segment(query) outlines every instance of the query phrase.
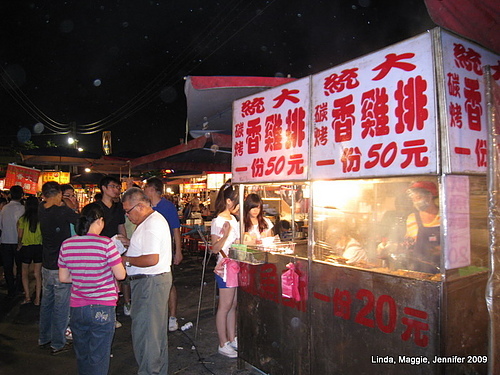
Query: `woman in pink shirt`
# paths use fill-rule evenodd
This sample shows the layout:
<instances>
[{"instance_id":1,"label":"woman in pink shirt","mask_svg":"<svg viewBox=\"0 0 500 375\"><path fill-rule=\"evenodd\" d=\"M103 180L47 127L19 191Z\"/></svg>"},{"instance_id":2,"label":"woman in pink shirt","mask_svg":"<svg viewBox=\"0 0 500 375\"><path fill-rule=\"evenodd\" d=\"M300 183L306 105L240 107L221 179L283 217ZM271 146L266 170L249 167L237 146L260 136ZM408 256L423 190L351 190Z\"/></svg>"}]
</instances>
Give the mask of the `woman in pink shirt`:
<instances>
[{"instance_id":1,"label":"woman in pink shirt","mask_svg":"<svg viewBox=\"0 0 500 375\"><path fill-rule=\"evenodd\" d=\"M126 273L121 261L121 257L111 239L99 235L104 227L103 210L98 204L92 203L84 207L76 226L77 235L67 239L62 244L59 256L59 278L61 282L72 283L70 302L70 325L72 330L74 346L77 358L78 369L80 374L108 374L111 346L114 334L116 317L115 312L118 295L116 280L125 279Z\"/></svg>"}]
</instances>

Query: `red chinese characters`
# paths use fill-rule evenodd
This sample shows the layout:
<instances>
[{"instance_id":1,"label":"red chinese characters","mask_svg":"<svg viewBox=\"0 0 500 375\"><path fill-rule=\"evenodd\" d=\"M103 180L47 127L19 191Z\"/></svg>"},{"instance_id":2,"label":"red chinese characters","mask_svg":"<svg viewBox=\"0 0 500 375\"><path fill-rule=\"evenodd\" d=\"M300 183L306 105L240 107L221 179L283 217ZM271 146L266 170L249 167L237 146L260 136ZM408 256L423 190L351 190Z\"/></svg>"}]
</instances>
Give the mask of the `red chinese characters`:
<instances>
[{"instance_id":1,"label":"red chinese characters","mask_svg":"<svg viewBox=\"0 0 500 375\"><path fill-rule=\"evenodd\" d=\"M244 124L245 123L241 122L234 125L234 134L235 138L239 138L244 137Z\"/></svg>"},{"instance_id":2,"label":"red chinese characters","mask_svg":"<svg viewBox=\"0 0 500 375\"><path fill-rule=\"evenodd\" d=\"M314 117L314 121L317 123L323 122L328 120L328 103L325 102L320 104L315 107Z\"/></svg>"},{"instance_id":3,"label":"red chinese characters","mask_svg":"<svg viewBox=\"0 0 500 375\"><path fill-rule=\"evenodd\" d=\"M265 264L260 267L259 277L260 275L260 286L259 284L260 293L259 293L262 298L276 302L278 302L279 298L279 290L280 284L275 264Z\"/></svg>"},{"instance_id":4,"label":"red chinese characters","mask_svg":"<svg viewBox=\"0 0 500 375\"><path fill-rule=\"evenodd\" d=\"M388 124L389 120L388 113L389 108L388 105L388 96L386 92L386 88L377 88L363 93L361 101L362 106L361 113L362 111L361 124L362 129L361 137L363 138L387 135L390 131Z\"/></svg>"},{"instance_id":5,"label":"red chinese characters","mask_svg":"<svg viewBox=\"0 0 500 375\"><path fill-rule=\"evenodd\" d=\"M265 111L264 104L264 98L262 97L257 97L259 98L255 98L252 100L248 100L242 103L241 111L242 117L244 117L260 113L262 113Z\"/></svg>"},{"instance_id":6,"label":"red chinese characters","mask_svg":"<svg viewBox=\"0 0 500 375\"><path fill-rule=\"evenodd\" d=\"M262 177L264 174L264 162L263 158L255 158L252 163L251 168L252 173L252 177Z\"/></svg>"},{"instance_id":7,"label":"red chinese characters","mask_svg":"<svg viewBox=\"0 0 500 375\"><path fill-rule=\"evenodd\" d=\"M299 275L299 286L300 301L297 301L292 298L287 298L282 296L280 278L276 265L271 263L255 266L244 263L240 263L239 286L245 292L282 305L305 312L307 308L307 287L306 276L300 270L296 270ZM281 273L285 271L284 269Z\"/></svg>"},{"instance_id":8,"label":"red chinese characters","mask_svg":"<svg viewBox=\"0 0 500 375\"><path fill-rule=\"evenodd\" d=\"M460 91L460 78L458 74L456 73L449 73L447 74L448 78L447 82L448 92L450 96L461 98Z\"/></svg>"},{"instance_id":9,"label":"red chinese characters","mask_svg":"<svg viewBox=\"0 0 500 375\"><path fill-rule=\"evenodd\" d=\"M314 145L315 147L321 145L326 145L328 140L328 128L325 126L318 126L320 127L315 127L314 132Z\"/></svg>"},{"instance_id":10,"label":"red chinese characters","mask_svg":"<svg viewBox=\"0 0 500 375\"><path fill-rule=\"evenodd\" d=\"M37 182L40 175L40 171L36 170L26 167L9 164L7 167L5 182L5 187L10 188L11 186L18 185L22 187L25 193L32 194L36 194L37 190Z\"/></svg>"},{"instance_id":11,"label":"red chinese characters","mask_svg":"<svg viewBox=\"0 0 500 375\"><path fill-rule=\"evenodd\" d=\"M462 68L470 72L473 72L480 76L483 74L482 69L481 56L478 52L471 48L466 49L462 44L458 43L454 43L454 58L455 64L458 68Z\"/></svg>"},{"instance_id":12,"label":"red chinese characters","mask_svg":"<svg viewBox=\"0 0 500 375\"><path fill-rule=\"evenodd\" d=\"M300 90L296 89L292 90L286 89L282 89L280 95L273 99L276 103L273 107L273 108L277 108L281 107L286 100L288 100L293 103L295 103L295 104L300 102L300 99L294 95L300 94Z\"/></svg>"},{"instance_id":13,"label":"red chinese characters","mask_svg":"<svg viewBox=\"0 0 500 375\"><path fill-rule=\"evenodd\" d=\"M382 295L377 298L372 291L365 289L361 289L356 292L354 298L352 291L336 288L332 296L326 295L318 292L313 293L314 298L320 301L333 304L333 316L346 320L354 319L355 323L371 328L375 328L386 334L390 334L395 332L398 326L398 307L394 298L389 295ZM427 312L409 307L403 307L404 316L401 317L401 323L405 327L400 337L404 342L412 339L417 346L426 347L429 343L428 333L430 329ZM355 300L361 302L361 307L353 312L353 306L359 306L359 302L355 304Z\"/></svg>"},{"instance_id":14,"label":"red chinese characters","mask_svg":"<svg viewBox=\"0 0 500 375\"><path fill-rule=\"evenodd\" d=\"M241 109L234 117L235 124L233 128L233 170L241 174L239 178L246 180L264 178L268 181L279 177L300 178L305 174L308 156L308 144L307 133L309 106L309 101L305 99L303 92L309 93L309 80L304 80L301 85L297 84L289 88L274 89L270 94L244 100L235 105Z\"/></svg>"},{"instance_id":15,"label":"red chinese characters","mask_svg":"<svg viewBox=\"0 0 500 375\"><path fill-rule=\"evenodd\" d=\"M233 151L236 156L240 156L243 155L244 151L244 145L243 141L235 141Z\"/></svg>"},{"instance_id":16,"label":"red chinese characters","mask_svg":"<svg viewBox=\"0 0 500 375\"><path fill-rule=\"evenodd\" d=\"M450 122L449 123L450 127L462 128L462 108L459 104L451 102L450 102L448 110L450 118Z\"/></svg>"},{"instance_id":17,"label":"red chinese characters","mask_svg":"<svg viewBox=\"0 0 500 375\"><path fill-rule=\"evenodd\" d=\"M234 144L233 151L235 155L239 156L243 155L244 149L244 142L241 140L239 140L234 142ZM240 138L244 137L244 123L241 122L234 125L234 129L235 129L234 133L234 137L236 138Z\"/></svg>"},{"instance_id":18,"label":"red chinese characters","mask_svg":"<svg viewBox=\"0 0 500 375\"><path fill-rule=\"evenodd\" d=\"M352 104L353 100L353 95L348 95L348 96L334 100L333 104L334 108L332 111L332 115L333 119L332 123L332 127L334 131L334 142L341 142L350 141L352 138L353 126L355 122L355 118L354 114L355 108L354 104Z\"/></svg>"},{"instance_id":19,"label":"red chinese characters","mask_svg":"<svg viewBox=\"0 0 500 375\"><path fill-rule=\"evenodd\" d=\"M247 130L246 132L247 136L246 143L247 141L247 154L255 154L259 152L260 141L262 137L261 132L260 117L252 120L248 121Z\"/></svg>"},{"instance_id":20,"label":"red chinese characters","mask_svg":"<svg viewBox=\"0 0 500 375\"><path fill-rule=\"evenodd\" d=\"M288 164L290 168L286 171L288 176L293 175L300 175L304 173L304 162L305 162L302 154L293 154L295 155L290 155L290 160L289 158Z\"/></svg>"},{"instance_id":21,"label":"red chinese characters","mask_svg":"<svg viewBox=\"0 0 500 375\"><path fill-rule=\"evenodd\" d=\"M273 151L282 149L282 121L281 114L274 114L266 117L265 128L265 151Z\"/></svg>"},{"instance_id":22,"label":"red chinese characters","mask_svg":"<svg viewBox=\"0 0 500 375\"><path fill-rule=\"evenodd\" d=\"M435 146L434 124L428 121L434 118L434 78L431 58L421 53L423 45L431 48L432 42L428 37L422 37L420 41L395 48L389 52L381 52L347 66L319 76L312 84L322 85L322 91L313 87L315 93L314 114L313 148L311 173L322 178L344 175L361 176L365 174L375 175L383 172L381 168L387 169L387 173L397 173L403 165L410 172L418 172L417 168L428 171L433 169L434 156L430 152ZM419 143L423 138L426 144Z\"/></svg>"},{"instance_id":23,"label":"red chinese characters","mask_svg":"<svg viewBox=\"0 0 500 375\"><path fill-rule=\"evenodd\" d=\"M413 64L406 61L400 61L402 60L414 58L415 54L413 53L404 53L399 55L392 53L385 56L386 60L381 64L372 69L374 71L381 71L371 80L380 80L386 77L393 68L400 69L406 71L413 71L417 66Z\"/></svg>"},{"instance_id":24,"label":"red chinese characters","mask_svg":"<svg viewBox=\"0 0 500 375\"><path fill-rule=\"evenodd\" d=\"M408 307L404 307L404 313L412 317L411 318L405 317L402 318L402 322L406 327L406 329L401 336L404 341L408 341L412 336L416 345L422 347L426 347L429 341L429 337L424 332L429 330L429 324L425 321L429 315L426 312L415 309Z\"/></svg>"},{"instance_id":25,"label":"red chinese characters","mask_svg":"<svg viewBox=\"0 0 500 375\"><path fill-rule=\"evenodd\" d=\"M284 146L288 149L298 147L302 147L306 135L305 132L305 118L306 114L303 108L299 107L288 111L288 114L286 118L287 130L286 134L287 138Z\"/></svg>"},{"instance_id":26,"label":"red chinese characters","mask_svg":"<svg viewBox=\"0 0 500 375\"><path fill-rule=\"evenodd\" d=\"M351 316L351 305L352 301L350 292L346 290L341 290L336 288L334 293L333 300L333 306L334 316L340 317L346 320L350 320Z\"/></svg>"},{"instance_id":27,"label":"red chinese characters","mask_svg":"<svg viewBox=\"0 0 500 375\"><path fill-rule=\"evenodd\" d=\"M467 114L469 126L470 129L476 131L481 131L481 116L483 112L481 104L481 94L479 90L479 81L476 79L472 79L465 77L464 82L464 96L466 100L465 103L465 110Z\"/></svg>"},{"instance_id":28,"label":"red chinese characters","mask_svg":"<svg viewBox=\"0 0 500 375\"><path fill-rule=\"evenodd\" d=\"M426 107L427 103L427 96L424 94L427 87L427 83L421 76L417 76L414 78L409 78L407 82L402 81L398 81L395 97L398 103L395 112L397 119L396 127L395 129L397 134L403 134L405 131L422 130L425 122L428 118L428 111Z\"/></svg>"},{"instance_id":29,"label":"red chinese characters","mask_svg":"<svg viewBox=\"0 0 500 375\"><path fill-rule=\"evenodd\" d=\"M483 139L478 139L476 142L475 153L478 167L487 167L487 141Z\"/></svg>"},{"instance_id":30,"label":"red chinese characters","mask_svg":"<svg viewBox=\"0 0 500 375\"><path fill-rule=\"evenodd\" d=\"M342 169L343 173L353 172L357 172L360 170L361 162L361 152L359 147L353 147L349 148L344 149L341 157Z\"/></svg>"},{"instance_id":31,"label":"red chinese characters","mask_svg":"<svg viewBox=\"0 0 500 375\"><path fill-rule=\"evenodd\" d=\"M344 69L340 74L334 73L324 79L324 94L328 97L330 94L342 92L345 89L351 89L355 88L359 86L358 76L357 72L358 68Z\"/></svg>"},{"instance_id":32,"label":"red chinese characters","mask_svg":"<svg viewBox=\"0 0 500 375\"><path fill-rule=\"evenodd\" d=\"M450 156L450 168L453 173L459 173L474 170L478 172L485 172L487 167L487 159L485 155L485 140L487 139L485 89L483 78L483 66L490 65L493 79L500 79L500 61L496 55L480 47L454 37L443 34L443 60L446 77L446 87L447 131Z\"/></svg>"},{"instance_id":33,"label":"red chinese characters","mask_svg":"<svg viewBox=\"0 0 500 375\"><path fill-rule=\"evenodd\" d=\"M422 167L427 166L429 162L429 158L427 156L423 156L428 152L428 148L426 145L426 139L415 139L417 140L405 141L403 144L403 148L401 151L402 154L406 155L406 159L401 163L401 168L404 169L412 164L418 167Z\"/></svg>"}]
</instances>

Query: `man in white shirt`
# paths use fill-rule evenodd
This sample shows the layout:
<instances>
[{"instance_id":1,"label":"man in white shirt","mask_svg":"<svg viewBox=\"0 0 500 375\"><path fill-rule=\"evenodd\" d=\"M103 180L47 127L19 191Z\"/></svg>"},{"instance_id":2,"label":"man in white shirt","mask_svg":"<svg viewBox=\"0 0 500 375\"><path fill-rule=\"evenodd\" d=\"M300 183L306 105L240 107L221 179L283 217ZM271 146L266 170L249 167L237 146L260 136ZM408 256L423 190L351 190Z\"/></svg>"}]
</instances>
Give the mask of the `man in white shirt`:
<instances>
[{"instance_id":1,"label":"man in white shirt","mask_svg":"<svg viewBox=\"0 0 500 375\"><path fill-rule=\"evenodd\" d=\"M0 251L4 267L4 272L8 290L8 298L14 298L17 291L21 289L21 261L20 252L17 251L18 238L17 225L18 219L24 214L25 209L21 202L24 195L23 187L16 185L10 188L11 201L0 211L0 229L1 233L0 242ZM17 267L16 276L14 278L14 265Z\"/></svg>"},{"instance_id":2,"label":"man in white shirt","mask_svg":"<svg viewBox=\"0 0 500 375\"><path fill-rule=\"evenodd\" d=\"M138 374L160 374L167 375L168 365L168 348L167 335L168 313L168 298L172 282L171 268L172 258L171 237L168 223L162 215L152 209L150 200L140 188L131 188L124 193L122 200L124 210L130 221L137 226L131 238L127 252L122 258L130 280L132 295L132 307L131 311L132 327L132 339L135 356L139 366ZM125 246L128 242L123 238Z\"/></svg>"}]
</instances>

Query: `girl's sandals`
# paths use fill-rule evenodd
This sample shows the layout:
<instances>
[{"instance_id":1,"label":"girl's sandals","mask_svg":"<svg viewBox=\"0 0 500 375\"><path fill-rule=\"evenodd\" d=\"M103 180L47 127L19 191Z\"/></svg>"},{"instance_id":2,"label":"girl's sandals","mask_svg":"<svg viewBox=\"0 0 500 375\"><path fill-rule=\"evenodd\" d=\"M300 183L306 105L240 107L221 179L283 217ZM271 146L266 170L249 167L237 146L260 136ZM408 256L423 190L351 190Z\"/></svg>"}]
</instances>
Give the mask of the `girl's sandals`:
<instances>
[{"instance_id":1,"label":"girl's sandals","mask_svg":"<svg viewBox=\"0 0 500 375\"><path fill-rule=\"evenodd\" d=\"M33 302L29 299L25 299L21 304L22 305L24 305Z\"/></svg>"}]
</instances>

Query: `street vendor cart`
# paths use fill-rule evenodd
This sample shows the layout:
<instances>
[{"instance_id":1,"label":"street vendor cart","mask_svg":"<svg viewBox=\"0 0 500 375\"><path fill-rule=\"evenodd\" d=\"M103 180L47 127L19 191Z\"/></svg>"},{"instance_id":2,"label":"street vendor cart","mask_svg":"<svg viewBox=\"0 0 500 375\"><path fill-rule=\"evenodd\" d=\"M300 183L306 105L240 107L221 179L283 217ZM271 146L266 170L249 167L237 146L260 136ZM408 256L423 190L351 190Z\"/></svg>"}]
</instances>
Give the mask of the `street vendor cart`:
<instances>
[{"instance_id":1,"label":"street vendor cart","mask_svg":"<svg viewBox=\"0 0 500 375\"><path fill-rule=\"evenodd\" d=\"M488 158L488 114L483 65L499 66L499 56L439 28L329 70L233 102L233 182L241 184L241 201L247 193L257 193L263 199L266 215L273 217L276 232L289 231L290 236L276 247L237 248L232 257L241 261L238 319L239 361L269 374L431 374L494 373L496 334L492 300L485 297L492 266L488 219L491 196L487 175L494 158Z\"/></svg>"}]
</instances>

